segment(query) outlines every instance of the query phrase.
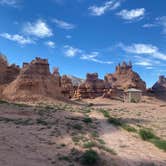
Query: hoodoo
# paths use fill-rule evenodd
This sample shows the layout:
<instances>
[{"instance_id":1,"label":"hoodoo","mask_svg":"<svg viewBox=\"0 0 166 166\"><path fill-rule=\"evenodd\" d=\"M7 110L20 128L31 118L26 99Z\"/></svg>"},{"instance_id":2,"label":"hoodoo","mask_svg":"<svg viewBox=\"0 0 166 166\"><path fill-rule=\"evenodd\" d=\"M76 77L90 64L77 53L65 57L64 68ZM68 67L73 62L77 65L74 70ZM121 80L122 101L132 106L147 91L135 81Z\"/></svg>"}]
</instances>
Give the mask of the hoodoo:
<instances>
[{"instance_id":1,"label":"hoodoo","mask_svg":"<svg viewBox=\"0 0 166 166\"><path fill-rule=\"evenodd\" d=\"M100 96L102 96L105 88L105 85L104 80L98 78L98 74L96 73L89 73L86 75L86 79L85 82L80 85L77 90L75 94L75 97L82 98L94 98Z\"/></svg>"},{"instance_id":2,"label":"hoodoo","mask_svg":"<svg viewBox=\"0 0 166 166\"><path fill-rule=\"evenodd\" d=\"M15 64L9 65L6 59L1 55L0 56L0 85L8 84L12 82L14 80L15 80L18 75L20 71L20 68L16 65Z\"/></svg>"},{"instance_id":3,"label":"hoodoo","mask_svg":"<svg viewBox=\"0 0 166 166\"><path fill-rule=\"evenodd\" d=\"M34 100L32 99L38 100L45 97L49 97L57 99L57 98L61 97L61 89L59 83L59 82L54 75L50 73L48 61L46 59L36 58L36 59L29 63L23 63L23 67L20 72L20 73L16 79L7 86L3 92L3 94L6 98L10 100L25 101Z\"/></svg>"},{"instance_id":4,"label":"hoodoo","mask_svg":"<svg viewBox=\"0 0 166 166\"><path fill-rule=\"evenodd\" d=\"M128 65L126 62L122 62L124 63L118 65L116 68L116 69L115 73L111 74L107 74L105 77L105 81L109 84L110 84L112 88L116 88L118 89L125 90L131 88L135 88L144 91L146 90L146 83L140 78L139 74L135 72L132 69L132 65L130 61Z\"/></svg>"},{"instance_id":5,"label":"hoodoo","mask_svg":"<svg viewBox=\"0 0 166 166\"><path fill-rule=\"evenodd\" d=\"M152 90L156 93L166 93L166 77L162 76L160 76L158 81L153 85Z\"/></svg>"}]
</instances>

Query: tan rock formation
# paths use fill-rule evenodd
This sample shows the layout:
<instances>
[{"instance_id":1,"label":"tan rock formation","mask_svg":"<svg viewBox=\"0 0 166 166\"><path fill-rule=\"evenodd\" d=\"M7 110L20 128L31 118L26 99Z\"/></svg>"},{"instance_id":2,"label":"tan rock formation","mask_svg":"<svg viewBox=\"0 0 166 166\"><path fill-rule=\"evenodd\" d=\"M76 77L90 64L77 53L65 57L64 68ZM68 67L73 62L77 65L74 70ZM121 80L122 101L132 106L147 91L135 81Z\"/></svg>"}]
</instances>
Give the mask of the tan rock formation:
<instances>
[{"instance_id":1,"label":"tan rock formation","mask_svg":"<svg viewBox=\"0 0 166 166\"><path fill-rule=\"evenodd\" d=\"M166 93L166 77L164 76L160 76L158 81L154 84L152 88L153 92L158 93Z\"/></svg>"},{"instance_id":2,"label":"tan rock formation","mask_svg":"<svg viewBox=\"0 0 166 166\"><path fill-rule=\"evenodd\" d=\"M104 80L98 78L98 74L96 73L88 73L86 77L86 78L85 82L80 85L77 90L75 94L75 97L80 98L94 98L100 96L102 96L104 92L105 88L105 84Z\"/></svg>"},{"instance_id":3,"label":"tan rock formation","mask_svg":"<svg viewBox=\"0 0 166 166\"><path fill-rule=\"evenodd\" d=\"M8 85L3 92L4 97L5 97L10 100L24 101L28 101L39 100L40 98L47 97L55 98L57 99L61 97L61 91L58 80L56 80L54 76L50 73L48 61L45 59L37 58L30 63L24 63L20 73L15 80Z\"/></svg>"},{"instance_id":4,"label":"tan rock formation","mask_svg":"<svg viewBox=\"0 0 166 166\"><path fill-rule=\"evenodd\" d=\"M119 64L116 68L116 72L113 74L107 74L105 77L105 81L113 88L115 88L123 90L131 88L141 89L139 90L145 91L146 89L146 85L144 81L142 80L138 74L139 73L134 72L132 69L132 65L131 63L127 64L126 63L126 62L121 63L123 64Z\"/></svg>"},{"instance_id":5,"label":"tan rock formation","mask_svg":"<svg viewBox=\"0 0 166 166\"><path fill-rule=\"evenodd\" d=\"M72 82L72 81L67 75L63 75L61 78L61 88L62 90L61 91L64 96L67 97L71 98L74 94L74 88Z\"/></svg>"},{"instance_id":6,"label":"tan rock formation","mask_svg":"<svg viewBox=\"0 0 166 166\"><path fill-rule=\"evenodd\" d=\"M8 65L7 60L0 55L0 85L8 84L12 82L14 80L15 80L18 75L20 71L20 68L17 66L13 64L12 65Z\"/></svg>"}]
</instances>

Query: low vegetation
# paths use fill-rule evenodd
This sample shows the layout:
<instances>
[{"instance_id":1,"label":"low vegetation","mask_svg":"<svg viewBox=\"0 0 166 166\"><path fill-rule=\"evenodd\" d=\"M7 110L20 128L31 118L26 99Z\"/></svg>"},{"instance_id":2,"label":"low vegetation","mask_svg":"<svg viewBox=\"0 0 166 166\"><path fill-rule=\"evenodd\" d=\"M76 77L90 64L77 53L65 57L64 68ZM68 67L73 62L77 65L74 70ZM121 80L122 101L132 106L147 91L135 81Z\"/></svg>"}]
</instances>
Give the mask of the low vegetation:
<instances>
[{"instance_id":1,"label":"low vegetation","mask_svg":"<svg viewBox=\"0 0 166 166\"><path fill-rule=\"evenodd\" d=\"M163 140L155 135L150 129L140 129L139 134L141 138L145 141L151 142L152 143L157 147L165 151L166 151L166 140Z\"/></svg>"},{"instance_id":2,"label":"low vegetation","mask_svg":"<svg viewBox=\"0 0 166 166\"><path fill-rule=\"evenodd\" d=\"M129 132L137 132L137 129L121 121L123 120L121 118L111 117L108 111L106 110L100 110L101 113L102 111L103 116L107 118L108 123L112 124L112 125L120 127L124 129Z\"/></svg>"},{"instance_id":3,"label":"low vegetation","mask_svg":"<svg viewBox=\"0 0 166 166\"><path fill-rule=\"evenodd\" d=\"M84 166L85 165L89 166L96 165L99 159L99 156L97 152L93 150L89 149L91 150L86 150L82 156L81 157L81 162Z\"/></svg>"}]
</instances>

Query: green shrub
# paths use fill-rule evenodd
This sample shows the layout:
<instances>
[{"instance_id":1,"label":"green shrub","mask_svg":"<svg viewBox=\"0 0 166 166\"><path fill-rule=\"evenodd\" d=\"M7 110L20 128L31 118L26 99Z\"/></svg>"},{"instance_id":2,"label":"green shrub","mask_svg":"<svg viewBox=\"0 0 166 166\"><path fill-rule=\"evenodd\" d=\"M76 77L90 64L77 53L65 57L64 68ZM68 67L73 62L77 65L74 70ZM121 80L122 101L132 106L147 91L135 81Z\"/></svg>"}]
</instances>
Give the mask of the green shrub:
<instances>
[{"instance_id":1,"label":"green shrub","mask_svg":"<svg viewBox=\"0 0 166 166\"><path fill-rule=\"evenodd\" d=\"M103 145L97 145L98 148L103 150L104 151L109 153L115 155L117 154L113 149Z\"/></svg>"},{"instance_id":2,"label":"green shrub","mask_svg":"<svg viewBox=\"0 0 166 166\"><path fill-rule=\"evenodd\" d=\"M40 125L48 125L48 122L44 121L46 120L40 119L36 119L36 123Z\"/></svg>"},{"instance_id":3,"label":"green shrub","mask_svg":"<svg viewBox=\"0 0 166 166\"><path fill-rule=\"evenodd\" d=\"M147 129L141 129L139 132L140 135L143 140L148 141L152 143L157 147L160 149L164 150L165 152L166 150L166 140L163 140L156 136L151 130Z\"/></svg>"},{"instance_id":4,"label":"green shrub","mask_svg":"<svg viewBox=\"0 0 166 166\"><path fill-rule=\"evenodd\" d=\"M0 99L0 104L9 104L7 101L1 100Z\"/></svg>"},{"instance_id":5,"label":"green shrub","mask_svg":"<svg viewBox=\"0 0 166 166\"><path fill-rule=\"evenodd\" d=\"M99 157L96 151L92 150L89 150L85 151L86 152L82 155L81 159L81 163L84 165L90 165L88 166L96 165L96 164L99 159Z\"/></svg>"},{"instance_id":6,"label":"green shrub","mask_svg":"<svg viewBox=\"0 0 166 166\"><path fill-rule=\"evenodd\" d=\"M102 139L97 139L97 141L101 144L105 144L105 141Z\"/></svg>"},{"instance_id":7,"label":"green shrub","mask_svg":"<svg viewBox=\"0 0 166 166\"><path fill-rule=\"evenodd\" d=\"M109 119L108 117L108 122L116 126L122 126L122 124L119 118L110 117Z\"/></svg>"},{"instance_id":8,"label":"green shrub","mask_svg":"<svg viewBox=\"0 0 166 166\"><path fill-rule=\"evenodd\" d=\"M83 122L88 123L92 123L92 119L89 117L85 117L83 120Z\"/></svg>"},{"instance_id":9,"label":"green shrub","mask_svg":"<svg viewBox=\"0 0 166 166\"><path fill-rule=\"evenodd\" d=\"M83 146L85 148L91 148L97 145L96 144L96 143L92 141L87 141L89 142L85 142Z\"/></svg>"},{"instance_id":10,"label":"green shrub","mask_svg":"<svg viewBox=\"0 0 166 166\"><path fill-rule=\"evenodd\" d=\"M72 126L74 129L81 130L82 130L83 126L80 124L75 124Z\"/></svg>"},{"instance_id":11,"label":"green shrub","mask_svg":"<svg viewBox=\"0 0 166 166\"><path fill-rule=\"evenodd\" d=\"M166 151L166 140L156 139L154 139L150 141L154 144L154 145L160 149L161 149L165 151Z\"/></svg>"},{"instance_id":12,"label":"green shrub","mask_svg":"<svg viewBox=\"0 0 166 166\"><path fill-rule=\"evenodd\" d=\"M129 125L125 124L124 125L123 123L122 128L128 131L129 132L138 132L136 131L138 130L133 127Z\"/></svg>"},{"instance_id":13,"label":"green shrub","mask_svg":"<svg viewBox=\"0 0 166 166\"><path fill-rule=\"evenodd\" d=\"M100 110L103 114L105 118L110 118L110 115L108 111L106 110Z\"/></svg>"},{"instance_id":14,"label":"green shrub","mask_svg":"<svg viewBox=\"0 0 166 166\"><path fill-rule=\"evenodd\" d=\"M92 137L96 137L95 138L99 137L99 135L97 131L94 131L91 133Z\"/></svg>"},{"instance_id":15,"label":"green shrub","mask_svg":"<svg viewBox=\"0 0 166 166\"><path fill-rule=\"evenodd\" d=\"M156 139L158 138L151 130L147 129L140 129L139 134L143 140L147 140Z\"/></svg>"}]
</instances>

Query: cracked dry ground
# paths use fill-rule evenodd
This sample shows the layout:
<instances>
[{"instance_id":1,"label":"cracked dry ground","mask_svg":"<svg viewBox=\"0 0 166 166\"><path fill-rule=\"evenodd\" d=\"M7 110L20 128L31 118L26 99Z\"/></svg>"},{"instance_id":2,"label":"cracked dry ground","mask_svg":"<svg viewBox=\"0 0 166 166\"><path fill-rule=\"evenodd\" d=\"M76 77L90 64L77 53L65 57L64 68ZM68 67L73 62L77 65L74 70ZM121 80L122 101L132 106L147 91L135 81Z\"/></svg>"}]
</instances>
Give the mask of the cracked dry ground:
<instances>
[{"instance_id":1,"label":"cracked dry ground","mask_svg":"<svg viewBox=\"0 0 166 166\"><path fill-rule=\"evenodd\" d=\"M97 99L89 102L93 102L92 107L84 103L89 101L85 101L79 105L61 104L51 105L42 104L34 106L28 106L20 104L13 104L1 102L0 107L0 166L81 166L80 159L86 149L91 148L98 152L100 159L97 165L102 166L166 166L166 152L156 147L150 142L143 141L137 133L133 132L129 132L120 127L108 123L106 118L103 114L101 110L105 109L111 116L120 117L124 122L137 128L144 127L152 128L157 135L166 140L166 105L161 102L157 104L155 102L149 103L129 104L116 101Z\"/></svg>"}]
</instances>

